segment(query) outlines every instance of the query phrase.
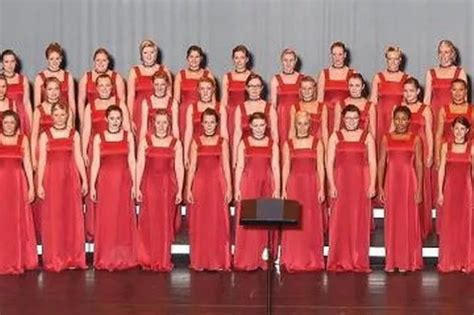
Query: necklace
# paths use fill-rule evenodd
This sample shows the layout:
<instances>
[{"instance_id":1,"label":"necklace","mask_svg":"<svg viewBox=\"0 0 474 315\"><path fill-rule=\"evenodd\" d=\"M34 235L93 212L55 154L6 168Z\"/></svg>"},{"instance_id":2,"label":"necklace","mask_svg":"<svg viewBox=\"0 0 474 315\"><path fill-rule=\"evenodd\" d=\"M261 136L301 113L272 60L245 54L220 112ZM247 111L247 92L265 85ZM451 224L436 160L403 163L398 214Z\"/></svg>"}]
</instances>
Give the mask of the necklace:
<instances>
[{"instance_id":1,"label":"necklace","mask_svg":"<svg viewBox=\"0 0 474 315\"><path fill-rule=\"evenodd\" d=\"M400 70L396 70L394 71L387 68L386 70L388 73L392 73L392 74L400 72L398 71Z\"/></svg>"},{"instance_id":2,"label":"necklace","mask_svg":"<svg viewBox=\"0 0 474 315\"><path fill-rule=\"evenodd\" d=\"M4 131L6 130L2 130L2 135L8 138L11 138L15 136L16 135L16 131L12 132L14 133L9 134Z\"/></svg>"},{"instance_id":3,"label":"necklace","mask_svg":"<svg viewBox=\"0 0 474 315\"><path fill-rule=\"evenodd\" d=\"M297 132L296 137L298 139L304 139L309 138L309 133L307 133L304 135L299 135Z\"/></svg>"},{"instance_id":4,"label":"necklace","mask_svg":"<svg viewBox=\"0 0 474 315\"><path fill-rule=\"evenodd\" d=\"M197 69L193 69L189 67L188 66L187 70L194 73L198 72L202 69L199 67Z\"/></svg>"},{"instance_id":5,"label":"necklace","mask_svg":"<svg viewBox=\"0 0 474 315\"><path fill-rule=\"evenodd\" d=\"M240 71L239 71L236 69L234 69L234 72L238 74L241 74L246 72L247 70L245 67L244 70Z\"/></svg>"},{"instance_id":6,"label":"necklace","mask_svg":"<svg viewBox=\"0 0 474 315\"><path fill-rule=\"evenodd\" d=\"M14 71L12 75L8 75L5 71L3 74L6 78L11 79L15 77L16 73Z\"/></svg>"},{"instance_id":7,"label":"necklace","mask_svg":"<svg viewBox=\"0 0 474 315\"><path fill-rule=\"evenodd\" d=\"M215 130L211 133L213 134L207 134L205 131L203 134L204 136L210 138L208 137L212 137L216 135L216 130Z\"/></svg>"},{"instance_id":8,"label":"necklace","mask_svg":"<svg viewBox=\"0 0 474 315\"><path fill-rule=\"evenodd\" d=\"M259 141L264 139L265 137L265 133L263 133L261 137L256 137L252 132L252 138L254 138L254 139Z\"/></svg>"},{"instance_id":9,"label":"necklace","mask_svg":"<svg viewBox=\"0 0 474 315\"><path fill-rule=\"evenodd\" d=\"M461 145L465 144L466 143L466 139L465 138L461 141L463 142L457 142L455 138L454 140L454 144Z\"/></svg>"},{"instance_id":10,"label":"necklace","mask_svg":"<svg viewBox=\"0 0 474 315\"><path fill-rule=\"evenodd\" d=\"M282 74L287 75L291 75L295 73L295 70L294 70L290 72L282 71Z\"/></svg>"},{"instance_id":11,"label":"necklace","mask_svg":"<svg viewBox=\"0 0 474 315\"><path fill-rule=\"evenodd\" d=\"M107 131L111 134L118 134L121 130L120 126L116 131L111 131L110 128L107 128Z\"/></svg>"},{"instance_id":12,"label":"necklace","mask_svg":"<svg viewBox=\"0 0 474 315\"><path fill-rule=\"evenodd\" d=\"M67 129L67 124L63 125L65 126L59 128L54 125L53 124L52 128L59 131Z\"/></svg>"},{"instance_id":13,"label":"necklace","mask_svg":"<svg viewBox=\"0 0 474 315\"><path fill-rule=\"evenodd\" d=\"M335 66L334 64L330 66L333 68L338 69L342 69L346 66L344 64L341 66Z\"/></svg>"},{"instance_id":14,"label":"necklace","mask_svg":"<svg viewBox=\"0 0 474 315\"><path fill-rule=\"evenodd\" d=\"M144 63L142 63L142 66L145 68L149 68L147 69L154 67L156 64L156 62L150 65L148 65Z\"/></svg>"},{"instance_id":15,"label":"necklace","mask_svg":"<svg viewBox=\"0 0 474 315\"><path fill-rule=\"evenodd\" d=\"M56 73L60 71L62 69L60 68L56 69L58 70L52 70L52 69L48 67L47 70L51 72L52 73Z\"/></svg>"}]
</instances>

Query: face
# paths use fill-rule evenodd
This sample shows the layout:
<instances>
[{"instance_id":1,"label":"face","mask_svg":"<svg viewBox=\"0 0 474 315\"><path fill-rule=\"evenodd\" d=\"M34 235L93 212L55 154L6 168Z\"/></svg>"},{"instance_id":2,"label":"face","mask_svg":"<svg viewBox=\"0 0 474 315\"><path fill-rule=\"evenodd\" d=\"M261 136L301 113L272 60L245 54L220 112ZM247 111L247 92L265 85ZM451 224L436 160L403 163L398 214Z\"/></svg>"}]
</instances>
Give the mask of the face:
<instances>
[{"instance_id":1,"label":"face","mask_svg":"<svg viewBox=\"0 0 474 315\"><path fill-rule=\"evenodd\" d=\"M393 121L395 128L395 132L400 134L405 133L408 131L410 120L407 115L403 112L397 112L394 117L393 120Z\"/></svg>"},{"instance_id":2,"label":"face","mask_svg":"<svg viewBox=\"0 0 474 315\"><path fill-rule=\"evenodd\" d=\"M188 68L192 70L196 70L200 69L200 66L202 61L202 57L199 52L192 50L187 58L188 66Z\"/></svg>"},{"instance_id":3,"label":"face","mask_svg":"<svg viewBox=\"0 0 474 315\"><path fill-rule=\"evenodd\" d=\"M265 133L267 125L266 121L263 119L255 119L250 123L250 127L253 137L259 139L263 138L265 135Z\"/></svg>"},{"instance_id":4,"label":"face","mask_svg":"<svg viewBox=\"0 0 474 315\"><path fill-rule=\"evenodd\" d=\"M168 117L165 115L156 115L155 118L155 129L156 133L160 135L167 134L168 132L169 124Z\"/></svg>"},{"instance_id":5,"label":"face","mask_svg":"<svg viewBox=\"0 0 474 315\"><path fill-rule=\"evenodd\" d=\"M16 120L15 120L13 116L5 116L2 121L2 129L4 133L8 135L12 135L16 132L17 126Z\"/></svg>"},{"instance_id":6,"label":"face","mask_svg":"<svg viewBox=\"0 0 474 315\"><path fill-rule=\"evenodd\" d=\"M166 80L162 78L156 78L153 83L154 91L155 95L160 98L165 96L167 92L168 84Z\"/></svg>"},{"instance_id":7,"label":"face","mask_svg":"<svg viewBox=\"0 0 474 315\"><path fill-rule=\"evenodd\" d=\"M60 67L62 62L62 58L60 54L56 52L51 52L48 57L47 59L47 63L48 69L52 71L56 71L60 70Z\"/></svg>"},{"instance_id":8,"label":"face","mask_svg":"<svg viewBox=\"0 0 474 315\"><path fill-rule=\"evenodd\" d=\"M342 47L336 46L335 48L334 46L331 52L331 57L332 65L337 68L343 67L345 65L346 53L343 49Z\"/></svg>"},{"instance_id":9,"label":"face","mask_svg":"<svg viewBox=\"0 0 474 315\"><path fill-rule=\"evenodd\" d=\"M60 96L60 85L55 82L50 82L46 87L46 95L47 99L50 103L54 103L58 101Z\"/></svg>"},{"instance_id":10,"label":"face","mask_svg":"<svg viewBox=\"0 0 474 315\"><path fill-rule=\"evenodd\" d=\"M301 83L300 92L301 97L302 95L303 101L304 101L308 102L313 100L315 97L316 90L315 86L313 82L312 82L305 81Z\"/></svg>"},{"instance_id":11,"label":"face","mask_svg":"<svg viewBox=\"0 0 474 315\"><path fill-rule=\"evenodd\" d=\"M233 56L233 59L234 69L240 72L245 70L248 62L249 60L245 53L241 51L236 51Z\"/></svg>"},{"instance_id":12,"label":"face","mask_svg":"<svg viewBox=\"0 0 474 315\"><path fill-rule=\"evenodd\" d=\"M299 135L303 136L308 134L309 132L310 126L310 122L309 115L297 115L296 117L296 121L295 125L296 127L296 131L297 135Z\"/></svg>"},{"instance_id":13,"label":"face","mask_svg":"<svg viewBox=\"0 0 474 315\"><path fill-rule=\"evenodd\" d=\"M94 68L97 73L104 73L108 70L109 66L109 61L108 56L104 53L98 53L95 58L94 61Z\"/></svg>"},{"instance_id":14,"label":"face","mask_svg":"<svg viewBox=\"0 0 474 315\"><path fill-rule=\"evenodd\" d=\"M154 47L144 47L141 53L141 57L143 64L147 66L151 66L155 64L156 63L157 55L157 49Z\"/></svg>"},{"instance_id":15,"label":"face","mask_svg":"<svg viewBox=\"0 0 474 315\"><path fill-rule=\"evenodd\" d=\"M462 142L458 140L461 140L464 141L469 130L467 127L462 124L458 122L454 125L453 130L453 134L455 138L458 142Z\"/></svg>"},{"instance_id":16,"label":"face","mask_svg":"<svg viewBox=\"0 0 474 315\"><path fill-rule=\"evenodd\" d=\"M294 54L288 54L290 53L283 55L281 62L282 62L282 68L283 72L290 73L294 72L297 60Z\"/></svg>"},{"instance_id":17,"label":"face","mask_svg":"<svg viewBox=\"0 0 474 315\"><path fill-rule=\"evenodd\" d=\"M108 125L108 129L114 131L118 130L121 128L122 122L122 116L120 112L115 110L113 112L112 110L106 118Z\"/></svg>"},{"instance_id":18,"label":"face","mask_svg":"<svg viewBox=\"0 0 474 315\"><path fill-rule=\"evenodd\" d=\"M102 78L104 79L99 79L97 83L97 90L100 98L103 99L107 99L111 97L113 87L112 84L111 80L107 78Z\"/></svg>"},{"instance_id":19,"label":"face","mask_svg":"<svg viewBox=\"0 0 474 315\"><path fill-rule=\"evenodd\" d=\"M454 60L454 53L451 47L446 44L442 44L439 48L438 52L438 56L439 64L443 67L447 67L452 65Z\"/></svg>"},{"instance_id":20,"label":"face","mask_svg":"<svg viewBox=\"0 0 474 315\"><path fill-rule=\"evenodd\" d=\"M346 112L343 118L344 122L345 129L349 131L353 131L357 129L358 129L359 124L360 116L357 112L347 111L349 112Z\"/></svg>"},{"instance_id":21,"label":"face","mask_svg":"<svg viewBox=\"0 0 474 315\"><path fill-rule=\"evenodd\" d=\"M214 88L212 84L208 82L200 82L198 89L199 94L201 102L210 102L214 93Z\"/></svg>"},{"instance_id":22,"label":"face","mask_svg":"<svg viewBox=\"0 0 474 315\"><path fill-rule=\"evenodd\" d=\"M467 90L463 83L454 83L451 88L451 92L452 100L454 104L461 104L465 102L467 95Z\"/></svg>"},{"instance_id":23,"label":"face","mask_svg":"<svg viewBox=\"0 0 474 315\"><path fill-rule=\"evenodd\" d=\"M351 97L354 98L359 98L362 96L362 92L365 86L362 81L358 78L351 78L348 83L349 92Z\"/></svg>"},{"instance_id":24,"label":"face","mask_svg":"<svg viewBox=\"0 0 474 315\"><path fill-rule=\"evenodd\" d=\"M420 89L417 89L415 85L410 83L409 84L405 84L403 87L403 93L404 99L406 104L412 104L417 103L420 92Z\"/></svg>"},{"instance_id":25,"label":"face","mask_svg":"<svg viewBox=\"0 0 474 315\"><path fill-rule=\"evenodd\" d=\"M262 81L257 78L253 78L255 79L250 80L246 87L246 90L250 99L252 100L256 100L260 99L262 90L263 90L263 86Z\"/></svg>"},{"instance_id":26,"label":"face","mask_svg":"<svg viewBox=\"0 0 474 315\"><path fill-rule=\"evenodd\" d=\"M214 115L205 115L203 118L202 123L202 127L205 135L214 135L217 127L217 123L216 118Z\"/></svg>"},{"instance_id":27,"label":"face","mask_svg":"<svg viewBox=\"0 0 474 315\"><path fill-rule=\"evenodd\" d=\"M52 111L52 116L54 125L58 127L63 127L66 125L68 117L68 112L62 109L58 108L53 112Z\"/></svg>"},{"instance_id":28,"label":"face","mask_svg":"<svg viewBox=\"0 0 474 315\"><path fill-rule=\"evenodd\" d=\"M17 63L15 56L11 55L5 55L2 62L3 67L4 71L7 75L12 75L15 71L15 70Z\"/></svg>"},{"instance_id":29,"label":"face","mask_svg":"<svg viewBox=\"0 0 474 315\"><path fill-rule=\"evenodd\" d=\"M388 52L386 56L386 66L388 71L391 72L396 72L400 70L401 58L401 57L400 53L393 51L389 52Z\"/></svg>"},{"instance_id":30,"label":"face","mask_svg":"<svg viewBox=\"0 0 474 315\"><path fill-rule=\"evenodd\" d=\"M6 80L0 79L0 100L3 100L5 98L7 90L7 84Z\"/></svg>"}]
</instances>

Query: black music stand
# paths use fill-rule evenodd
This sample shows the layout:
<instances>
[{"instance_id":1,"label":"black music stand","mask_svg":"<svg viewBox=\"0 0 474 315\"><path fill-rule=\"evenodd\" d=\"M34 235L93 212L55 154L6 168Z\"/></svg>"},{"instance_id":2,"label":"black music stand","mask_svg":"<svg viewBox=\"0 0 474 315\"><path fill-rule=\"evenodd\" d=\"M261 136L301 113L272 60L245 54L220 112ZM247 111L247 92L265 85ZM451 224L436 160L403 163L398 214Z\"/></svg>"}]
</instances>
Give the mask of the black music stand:
<instances>
[{"instance_id":1,"label":"black music stand","mask_svg":"<svg viewBox=\"0 0 474 315\"><path fill-rule=\"evenodd\" d=\"M255 226L267 228L267 246L269 256L267 262L267 314L272 314L272 287L273 267L274 261L272 253L271 233L272 228L276 228L280 231L283 226L296 226L300 221L300 205L297 201L289 200L266 198L261 198L257 199L241 200L241 206L240 225L245 226Z\"/></svg>"}]
</instances>

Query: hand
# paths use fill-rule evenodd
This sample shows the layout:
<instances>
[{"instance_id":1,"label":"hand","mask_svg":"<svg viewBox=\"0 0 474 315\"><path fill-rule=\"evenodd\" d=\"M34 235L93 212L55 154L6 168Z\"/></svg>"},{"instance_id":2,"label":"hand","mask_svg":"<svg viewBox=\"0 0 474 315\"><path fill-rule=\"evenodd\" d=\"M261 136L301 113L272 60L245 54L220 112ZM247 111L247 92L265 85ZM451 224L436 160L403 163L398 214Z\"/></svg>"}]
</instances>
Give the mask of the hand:
<instances>
[{"instance_id":1,"label":"hand","mask_svg":"<svg viewBox=\"0 0 474 315\"><path fill-rule=\"evenodd\" d=\"M37 172L37 168L38 164L37 166L37 160L36 162L33 158L32 165L33 173L36 173Z\"/></svg>"},{"instance_id":2,"label":"hand","mask_svg":"<svg viewBox=\"0 0 474 315\"><path fill-rule=\"evenodd\" d=\"M440 164L440 159L438 158L436 158L434 162L435 168L437 170L439 170Z\"/></svg>"},{"instance_id":3,"label":"hand","mask_svg":"<svg viewBox=\"0 0 474 315\"><path fill-rule=\"evenodd\" d=\"M87 154L84 154L83 157L84 164L87 169L90 165L90 161L89 158Z\"/></svg>"},{"instance_id":4,"label":"hand","mask_svg":"<svg viewBox=\"0 0 474 315\"><path fill-rule=\"evenodd\" d=\"M418 189L415 194L415 201L418 205L419 204L423 201L422 190L420 189Z\"/></svg>"},{"instance_id":5,"label":"hand","mask_svg":"<svg viewBox=\"0 0 474 315\"><path fill-rule=\"evenodd\" d=\"M229 204L232 200L232 193L230 189L226 189L228 190L226 191L224 201L225 205Z\"/></svg>"},{"instance_id":6,"label":"hand","mask_svg":"<svg viewBox=\"0 0 474 315\"><path fill-rule=\"evenodd\" d=\"M43 185L38 185L37 191L37 195L40 199L44 200L45 196L45 191ZM29 194L29 191L28 192Z\"/></svg>"},{"instance_id":7,"label":"hand","mask_svg":"<svg viewBox=\"0 0 474 315\"><path fill-rule=\"evenodd\" d=\"M138 203L141 203L143 201L143 197L142 192L139 188L136 193L136 199Z\"/></svg>"},{"instance_id":8,"label":"hand","mask_svg":"<svg viewBox=\"0 0 474 315\"><path fill-rule=\"evenodd\" d=\"M189 158L185 156L184 159L184 167L187 171L189 168Z\"/></svg>"},{"instance_id":9,"label":"hand","mask_svg":"<svg viewBox=\"0 0 474 315\"><path fill-rule=\"evenodd\" d=\"M370 199L374 197L375 197L376 193L375 187L369 187L369 188L368 192L367 197Z\"/></svg>"},{"instance_id":10,"label":"hand","mask_svg":"<svg viewBox=\"0 0 474 315\"><path fill-rule=\"evenodd\" d=\"M135 186L136 185L132 185L131 192L131 196L132 200L136 200L136 190L137 190Z\"/></svg>"},{"instance_id":11,"label":"hand","mask_svg":"<svg viewBox=\"0 0 474 315\"><path fill-rule=\"evenodd\" d=\"M444 196L443 194L439 194L437 200L437 204L441 206L443 205L444 201Z\"/></svg>"},{"instance_id":12,"label":"hand","mask_svg":"<svg viewBox=\"0 0 474 315\"><path fill-rule=\"evenodd\" d=\"M236 189L234 195L234 199L236 202L240 202L241 200L241 193L239 189Z\"/></svg>"},{"instance_id":13,"label":"hand","mask_svg":"<svg viewBox=\"0 0 474 315\"><path fill-rule=\"evenodd\" d=\"M27 197L28 199L28 203L32 203L35 199L35 192L33 187L32 187L28 189Z\"/></svg>"},{"instance_id":14,"label":"hand","mask_svg":"<svg viewBox=\"0 0 474 315\"><path fill-rule=\"evenodd\" d=\"M189 204L193 204L194 202L193 196L191 191L189 189L186 194L187 200Z\"/></svg>"},{"instance_id":15,"label":"hand","mask_svg":"<svg viewBox=\"0 0 474 315\"><path fill-rule=\"evenodd\" d=\"M329 190L329 194L330 198L334 198L333 199L337 198L337 191L336 187L332 186L331 186Z\"/></svg>"},{"instance_id":16,"label":"hand","mask_svg":"<svg viewBox=\"0 0 474 315\"><path fill-rule=\"evenodd\" d=\"M97 201L97 195L95 187L91 187L90 192L90 198L95 204Z\"/></svg>"},{"instance_id":17,"label":"hand","mask_svg":"<svg viewBox=\"0 0 474 315\"><path fill-rule=\"evenodd\" d=\"M378 193L378 197L381 202L384 203L385 201L385 199L384 190L380 188Z\"/></svg>"},{"instance_id":18,"label":"hand","mask_svg":"<svg viewBox=\"0 0 474 315\"><path fill-rule=\"evenodd\" d=\"M282 192L281 197L283 199L288 199L288 196L285 188Z\"/></svg>"},{"instance_id":19,"label":"hand","mask_svg":"<svg viewBox=\"0 0 474 315\"><path fill-rule=\"evenodd\" d=\"M272 194L272 198L279 198L280 196L280 194L279 194L278 190L275 189Z\"/></svg>"},{"instance_id":20,"label":"hand","mask_svg":"<svg viewBox=\"0 0 474 315\"><path fill-rule=\"evenodd\" d=\"M81 192L82 196L83 196L87 195L88 191L88 186L86 181L82 182L81 188Z\"/></svg>"},{"instance_id":21,"label":"hand","mask_svg":"<svg viewBox=\"0 0 474 315\"><path fill-rule=\"evenodd\" d=\"M176 205L181 204L182 200L182 196L180 192L178 192L175 197L175 203Z\"/></svg>"},{"instance_id":22,"label":"hand","mask_svg":"<svg viewBox=\"0 0 474 315\"><path fill-rule=\"evenodd\" d=\"M431 167L433 163L433 157L430 155L426 158L425 165L427 168L431 168Z\"/></svg>"},{"instance_id":23,"label":"hand","mask_svg":"<svg viewBox=\"0 0 474 315\"><path fill-rule=\"evenodd\" d=\"M319 203L323 203L324 202L326 198L325 197L325 193L324 188L321 188L318 193L318 199Z\"/></svg>"}]
</instances>

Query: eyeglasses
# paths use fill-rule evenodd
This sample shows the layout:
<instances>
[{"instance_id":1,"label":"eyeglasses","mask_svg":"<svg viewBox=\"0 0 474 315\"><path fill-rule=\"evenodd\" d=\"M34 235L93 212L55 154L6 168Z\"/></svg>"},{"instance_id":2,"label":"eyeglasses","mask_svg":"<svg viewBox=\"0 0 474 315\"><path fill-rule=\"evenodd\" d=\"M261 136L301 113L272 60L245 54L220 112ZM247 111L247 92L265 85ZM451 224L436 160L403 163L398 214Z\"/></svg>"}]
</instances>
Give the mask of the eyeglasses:
<instances>
[{"instance_id":1,"label":"eyeglasses","mask_svg":"<svg viewBox=\"0 0 474 315\"><path fill-rule=\"evenodd\" d=\"M249 85L246 87L251 88L256 88L254 89L258 88L262 88L262 85L260 84L256 85Z\"/></svg>"},{"instance_id":2,"label":"eyeglasses","mask_svg":"<svg viewBox=\"0 0 474 315\"><path fill-rule=\"evenodd\" d=\"M361 118L359 117L344 117L343 119L347 121L357 121Z\"/></svg>"}]
</instances>

